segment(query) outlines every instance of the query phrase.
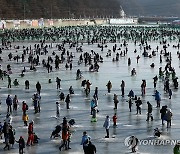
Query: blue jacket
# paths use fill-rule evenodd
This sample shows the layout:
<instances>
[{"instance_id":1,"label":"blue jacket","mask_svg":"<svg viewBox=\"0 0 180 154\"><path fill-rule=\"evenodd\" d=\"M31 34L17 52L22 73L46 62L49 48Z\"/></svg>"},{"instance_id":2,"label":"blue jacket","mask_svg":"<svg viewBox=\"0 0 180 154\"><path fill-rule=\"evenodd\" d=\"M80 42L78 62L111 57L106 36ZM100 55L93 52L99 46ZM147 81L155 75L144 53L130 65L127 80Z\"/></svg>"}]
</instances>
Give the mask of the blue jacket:
<instances>
[{"instance_id":1,"label":"blue jacket","mask_svg":"<svg viewBox=\"0 0 180 154\"><path fill-rule=\"evenodd\" d=\"M81 145L86 146L88 146L88 142L86 141L90 140L90 136L86 135L83 135L82 138Z\"/></svg>"},{"instance_id":2,"label":"blue jacket","mask_svg":"<svg viewBox=\"0 0 180 154\"><path fill-rule=\"evenodd\" d=\"M91 104L91 108L94 108L95 107L95 103L92 99L90 106Z\"/></svg>"},{"instance_id":3,"label":"blue jacket","mask_svg":"<svg viewBox=\"0 0 180 154\"><path fill-rule=\"evenodd\" d=\"M160 93L157 91L155 94L155 99L156 101L160 101L161 100Z\"/></svg>"},{"instance_id":4,"label":"blue jacket","mask_svg":"<svg viewBox=\"0 0 180 154\"><path fill-rule=\"evenodd\" d=\"M105 127L105 129L109 129L110 125L110 118L106 118L104 123L103 127Z\"/></svg>"},{"instance_id":5,"label":"blue jacket","mask_svg":"<svg viewBox=\"0 0 180 154\"><path fill-rule=\"evenodd\" d=\"M6 100L6 104L9 106L10 105L12 105L12 100L9 96Z\"/></svg>"}]
</instances>

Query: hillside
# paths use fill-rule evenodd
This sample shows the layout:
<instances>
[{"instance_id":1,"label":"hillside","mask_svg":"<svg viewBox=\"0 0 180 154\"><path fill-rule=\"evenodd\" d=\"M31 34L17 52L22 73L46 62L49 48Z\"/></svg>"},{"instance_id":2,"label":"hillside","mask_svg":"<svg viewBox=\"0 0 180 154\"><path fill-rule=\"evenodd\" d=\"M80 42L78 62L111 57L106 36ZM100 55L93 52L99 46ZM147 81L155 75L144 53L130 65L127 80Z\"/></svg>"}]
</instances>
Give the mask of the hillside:
<instances>
[{"instance_id":1,"label":"hillside","mask_svg":"<svg viewBox=\"0 0 180 154\"><path fill-rule=\"evenodd\" d=\"M44 18L48 19L53 18L53 19L64 18L78 18L109 17L119 17L120 5L121 5L128 16L180 16L180 0L172 0L174 1L166 0L0 0L0 19L35 19Z\"/></svg>"},{"instance_id":2,"label":"hillside","mask_svg":"<svg viewBox=\"0 0 180 154\"><path fill-rule=\"evenodd\" d=\"M119 4L120 3L115 0L1 0L0 3L1 8L0 9L0 18L3 19L26 19L47 18L51 18L55 19L60 18L72 18L99 17L103 17L110 16L119 17Z\"/></svg>"},{"instance_id":3,"label":"hillside","mask_svg":"<svg viewBox=\"0 0 180 154\"><path fill-rule=\"evenodd\" d=\"M121 4L127 15L132 16L176 16L180 17L180 0L116 0Z\"/></svg>"}]
</instances>

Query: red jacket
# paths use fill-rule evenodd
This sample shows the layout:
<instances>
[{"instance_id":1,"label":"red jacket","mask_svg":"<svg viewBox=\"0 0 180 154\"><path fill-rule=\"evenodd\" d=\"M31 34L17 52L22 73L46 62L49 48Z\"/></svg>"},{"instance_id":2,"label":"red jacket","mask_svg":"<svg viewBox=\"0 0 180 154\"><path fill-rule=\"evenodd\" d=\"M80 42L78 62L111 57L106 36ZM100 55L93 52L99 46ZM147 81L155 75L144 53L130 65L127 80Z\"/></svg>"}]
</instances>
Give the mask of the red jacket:
<instances>
[{"instance_id":1,"label":"red jacket","mask_svg":"<svg viewBox=\"0 0 180 154\"><path fill-rule=\"evenodd\" d=\"M30 123L28 129L28 131L30 134L33 133L33 125L34 124Z\"/></svg>"},{"instance_id":2,"label":"red jacket","mask_svg":"<svg viewBox=\"0 0 180 154\"><path fill-rule=\"evenodd\" d=\"M23 103L22 106L22 110L25 111L26 111L26 103Z\"/></svg>"},{"instance_id":3,"label":"red jacket","mask_svg":"<svg viewBox=\"0 0 180 154\"><path fill-rule=\"evenodd\" d=\"M117 122L117 116L114 115L113 118L113 122Z\"/></svg>"}]
</instances>

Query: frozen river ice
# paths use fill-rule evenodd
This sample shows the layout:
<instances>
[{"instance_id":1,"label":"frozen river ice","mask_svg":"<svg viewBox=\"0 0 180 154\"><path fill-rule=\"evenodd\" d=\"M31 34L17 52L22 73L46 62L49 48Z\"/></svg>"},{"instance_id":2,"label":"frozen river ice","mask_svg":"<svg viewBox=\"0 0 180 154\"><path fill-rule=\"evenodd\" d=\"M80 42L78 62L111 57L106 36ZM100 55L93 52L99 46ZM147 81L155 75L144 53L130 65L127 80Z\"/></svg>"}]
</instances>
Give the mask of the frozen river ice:
<instances>
[{"instance_id":1,"label":"frozen river ice","mask_svg":"<svg viewBox=\"0 0 180 154\"><path fill-rule=\"evenodd\" d=\"M53 64L53 72L47 73L46 69L39 65L36 72L29 71L25 72L25 75L22 79L19 75L24 66L28 69L27 57L26 55L24 63L12 61L9 61L7 56L11 51L13 55L22 55L22 45L28 46L30 45L34 46L34 43L13 43L13 45L19 45L20 49L16 51L15 49L9 50L3 50L3 52L0 56L4 59L0 66L5 70L8 63L12 66L12 72L11 76L12 82L16 77L19 81L20 85L17 87L14 86L10 89L7 88L7 78L0 80L0 98L2 103L0 109L0 121L3 122L6 114L6 106L5 101L8 94L12 97L16 94L18 97L20 106L19 107L17 113L13 112L12 117L12 125L16 130L16 141L21 135L27 140L27 127L23 126L21 106L21 102L25 100L29 106L28 115L30 120L34 120L34 130L40 138L39 144L28 147L25 148L25 153L34 154L43 154L50 153L54 154L58 153L73 154L83 154L82 146L80 145L82 134L82 132L86 130L91 137L94 145L95 143L97 150L97 154L122 154L132 152L124 144L125 138L134 134L139 139L148 139L152 138L154 128L158 127L163 131L162 139L178 140L180 124L179 115L180 99L179 90L175 90L172 85L172 81L170 81L170 86L172 87L173 95L171 101L168 97L168 94L164 93L162 80L158 80L157 89L161 94L162 100L160 105L167 105L173 111L172 127L167 130L166 125L162 126L161 123L159 109L156 108L156 103L153 96L154 92L153 83L153 77L158 74L159 67L164 67L166 63L164 56L163 61L160 65L159 60L160 53L157 53L157 56L150 58L143 57L139 45L135 46L133 42L128 42L128 51L127 56L119 58L121 59L117 62L112 62L112 58L116 56L113 52L111 57L105 57L108 49L112 50L113 43L108 43L104 51L97 47L97 44L89 45L84 42L82 49L88 52L92 50L99 53L104 58L104 62L99 64L100 66L99 72L89 72L88 70L89 66L79 65L77 63L80 53L76 52L75 48L69 49L67 44L65 47L76 56L73 60L73 70L65 70L65 64L60 64L60 70L55 70ZM72 149L60 152L58 148L60 144L60 138L50 139L50 135L56 125L62 122L64 116L70 119L74 118L76 122L72 129L73 132L70 145ZM141 96L141 91L140 87L143 78L147 83L147 90L146 94L142 99L143 102L141 115L136 115L136 107L134 103L130 114L128 107L127 98L128 93L132 88L137 96ZM62 90L67 96L69 87L72 85L75 92L71 97L70 109L67 111L65 102L60 102L61 109L59 118L56 117L56 106L55 102L59 100L59 90L56 90L56 83L55 81L57 76L62 80L61 83ZM172 154L174 145L139 145L138 149L138 153L147 154L165 154ZM91 101L96 85L99 90L99 103L98 107L100 111L97 115L97 122L91 122L90 107L90 99ZM34 115L34 111L31 98L34 93L36 92L35 85L38 80L41 84L42 88L41 97L41 112ZM172 65L175 69L178 77L180 76L179 66L180 62L177 56L177 50L171 46L178 43L176 42L168 42L170 45L167 50L172 52ZM112 117L115 111L114 110L113 95L114 93L118 94L119 101L117 112L117 128L112 127ZM86 97L82 88L81 87L81 81L84 79L89 79L92 84L90 96ZM105 140L104 136L106 135L103 125L106 115L109 115L111 119L110 138ZM147 104L145 104L148 100L153 106L153 111L154 121L146 122ZM18 153L18 144L15 144L13 148L8 151L3 151L4 143L3 145L4 138L0 142L0 153ZM125 80L125 97L121 97L121 93L120 88L121 80ZM107 94L106 84L110 79L112 83L112 89L111 94ZM81 80L76 80L76 72L78 68L82 71L83 77ZM56 43L52 43L53 47L48 49L49 53L47 54L52 56L52 51L59 52L56 48ZM25 90L24 85L24 81L28 79L30 82L30 90ZM155 51L157 44L162 50L162 46L157 42L151 42L150 45ZM131 72L132 68L136 68L137 74L136 76L131 76ZM131 66L127 66L127 60L130 56L131 60ZM137 55L140 55L140 59L138 65L136 62ZM154 62L155 64L155 68L150 68L150 64ZM44 55L40 56L40 62L46 56ZM49 77L52 81L52 83L48 83ZM117 43L117 47L119 47L121 43ZM135 49L137 49L137 53L133 53ZM115 135L115 139L111 137ZM122 46L122 52L124 49Z\"/></svg>"}]
</instances>

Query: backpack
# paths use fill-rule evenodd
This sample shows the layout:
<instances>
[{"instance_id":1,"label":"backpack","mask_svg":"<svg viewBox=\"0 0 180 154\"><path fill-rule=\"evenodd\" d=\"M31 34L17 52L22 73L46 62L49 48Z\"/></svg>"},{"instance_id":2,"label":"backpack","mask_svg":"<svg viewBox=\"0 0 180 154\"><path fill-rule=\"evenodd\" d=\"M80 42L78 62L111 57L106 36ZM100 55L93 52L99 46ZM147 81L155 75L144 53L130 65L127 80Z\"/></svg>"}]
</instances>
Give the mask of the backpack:
<instances>
[{"instance_id":1,"label":"backpack","mask_svg":"<svg viewBox=\"0 0 180 154\"><path fill-rule=\"evenodd\" d=\"M26 103L26 110L28 110L28 105Z\"/></svg>"}]
</instances>

